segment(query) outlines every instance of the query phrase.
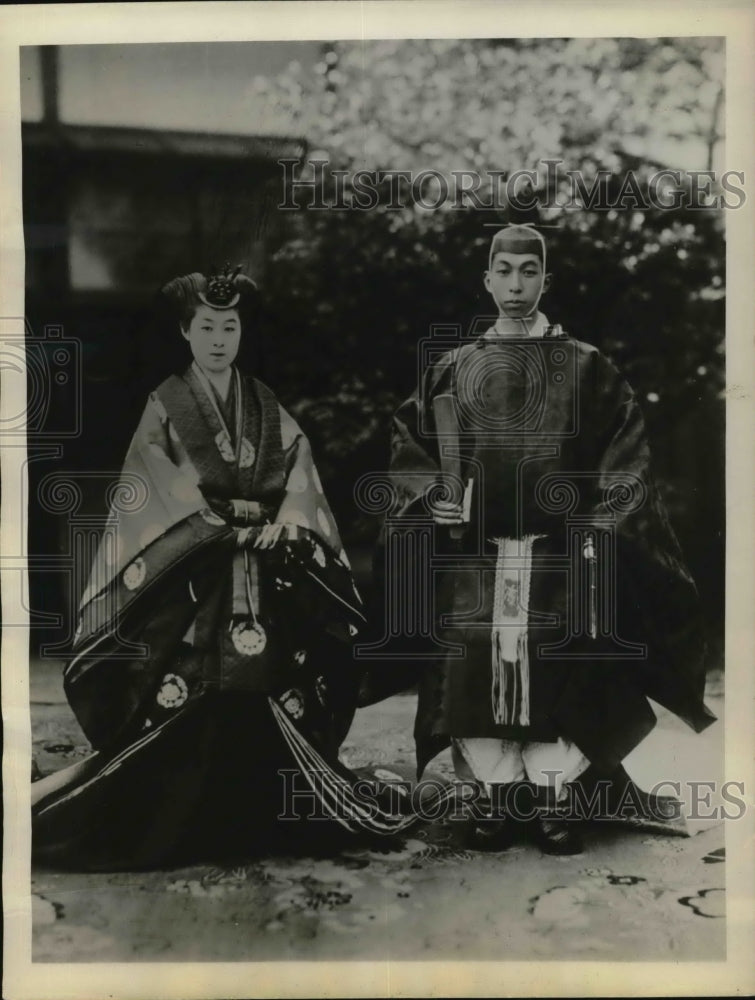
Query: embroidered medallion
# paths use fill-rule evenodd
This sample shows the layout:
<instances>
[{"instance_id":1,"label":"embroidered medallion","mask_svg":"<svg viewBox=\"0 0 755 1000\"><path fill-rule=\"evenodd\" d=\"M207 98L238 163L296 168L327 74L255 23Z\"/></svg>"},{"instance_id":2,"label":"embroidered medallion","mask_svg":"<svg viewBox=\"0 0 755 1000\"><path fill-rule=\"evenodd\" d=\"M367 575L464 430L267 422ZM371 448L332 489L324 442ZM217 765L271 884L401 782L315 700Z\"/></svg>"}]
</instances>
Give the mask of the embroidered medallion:
<instances>
[{"instance_id":1,"label":"embroidered medallion","mask_svg":"<svg viewBox=\"0 0 755 1000\"><path fill-rule=\"evenodd\" d=\"M146 564L142 558L137 558L124 569L123 576L123 581L128 590L134 590L141 586L146 576Z\"/></svg>"},{"instance_id":2,"label":"embroidered medallion","mask_svg":"<svg viewBox=\"0 0 755 1000\"><path fill-rule=\"evenodd\" d=\"M503 583L503 593L502 597L503 609L503 615L516 618L520 604L520 585L519 580L505 577Z\"/></svg>"},{"instance_id":3,"label":"embroidered medallion","mask_svg":"<svg viewBox=\"0 0 755 1000\"><path fill-rule=\"evenodd\" d=\"M184 703L188 697L188 687L185 680L178 675L171 673L167 673L164 677L160 688L156 696L157 704L164 708L169 709L178 707Z\"/></svg>"},{"instance_id":4,"label":"embroidered medallion","mask_svg":"<svg viewBox=\"0 0 755 1000\"><path fill-rule=\"evenodd\" d=\"M304 703L300 692L295 689L289 689L279 699L281 705L291 717L297 720L302 718L304 714Z\"/></svg>"},{"instance_id":5,"label":"embroidered medallion","mask_svg":"<svg viewBox=\"0 0 755 1000\"><path fill-rule=\"evenodd\" d=\"M222 429L215 437L215 442L218 449L223 460L229 463L233 463L235 459L234 451L231 445L230 438L226 430Z\"/></svg>"},{"instance_id":6,"label":"embroidered medallion","mask_svg":"<svg viewBox=\"0 0 755 1000\"><path fill-rule=\"evenodd\" d=\"M209 508L204 508L199 511L200 515L206 523L215 526L224 526L225 522L224 519Z\"/></svg>"},{"instance_id":7,"label":"embroidered medallion","mask_svg":"<svg viewBox=\"0 0 755 1000\"><path fill-rule=\"evenodd\" d=\"M234 626L231 633L232 642L237 651L243 655L258 655L264 650L267 640L265 630L260 624L253 621L243 621Z\"/></svg>"},{"instance_id":8,"label":"embroidered medallion","mask_svg":"<svg viewBox=\"0 0 755 1000\"><path fill-rule=\"evenodd\" d=\"M254 447L250 441L246 438L242 438L241 442L239 458L239 464L240 468L248 468L252 466L256 457L256 452Z\"/></svg>"},{"instance_id":9,"label":"embroidered medallion","mask_svg":"<svg viewBox=\"0 0 755 1000\"><path fill-rule=\"evenodd\" d=\"M306 650L301 649L294 653L294 659L297 664L301 665L305 662L307 653L306 654Z\"/></svg>"},{"instance_id":10,"label":"embroidered medallion","mask_svg":"<svg viewBox=\"0 0 755 1000\"><path fill-rule=\"evenodd\" d=\"M349 624L348 628L349 630L349 635L353 637L357 635L358 631L357 627L353 624Z\"/></svg>"}]
</instances>

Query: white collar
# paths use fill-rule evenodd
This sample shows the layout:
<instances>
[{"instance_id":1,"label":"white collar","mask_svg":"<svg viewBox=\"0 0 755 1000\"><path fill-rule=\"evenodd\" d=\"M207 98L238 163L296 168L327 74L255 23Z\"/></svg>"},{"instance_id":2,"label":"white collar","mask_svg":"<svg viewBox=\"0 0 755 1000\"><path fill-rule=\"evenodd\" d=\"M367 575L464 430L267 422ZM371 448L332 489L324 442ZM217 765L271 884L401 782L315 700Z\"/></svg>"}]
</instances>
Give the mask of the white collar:
<instances>
[{"instance_id":1,"label":"white collar","mask_svg":"<svg viewBox=\"0 0 755 1000\"><path fill-rule=\"evenodd\" d=\"M529 337L534 339L543 337L546 329L550 324L548 319L542 312L538 311L535 316L521 319L511 318L506 318L505 323L506 329L502 330L501 318L482 335L485 340L503 340L516 337L521 338Z\"/></svg>"}]
</instances>

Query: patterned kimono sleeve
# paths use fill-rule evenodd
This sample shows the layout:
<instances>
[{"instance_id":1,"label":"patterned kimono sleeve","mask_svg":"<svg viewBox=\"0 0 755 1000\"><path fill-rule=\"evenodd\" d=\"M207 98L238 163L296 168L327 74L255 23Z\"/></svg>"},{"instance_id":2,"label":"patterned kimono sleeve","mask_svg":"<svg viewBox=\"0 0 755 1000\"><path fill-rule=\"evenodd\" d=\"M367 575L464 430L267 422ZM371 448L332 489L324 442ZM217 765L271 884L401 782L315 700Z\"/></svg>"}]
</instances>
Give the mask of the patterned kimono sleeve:
<instances>
[{"instance_id":1,"label":"patterned kimono sleeve","mask_svg":"<svg viewBox=\"0 0 755 1000\"><path fill-rule=\"evenodd\" d=\"M281 407L281 436L286 468L285 493L274 522L300 527L314 533L326 544L344 565L348 567L348 560L342 545L336 523L323 489L308 440L294 419Z\"/></svg>"},{"instance_id":2,"label":"patterned kimono sleeve","mask_svg":"<svg viewBox=\"0 0 755 1000\"><path fill-rule=\"evenodd\" d=\"M198 485L198 478L159 399L153 393L149 398L126 455L120 479L112 491L113 501L106 526L82 601L82 606L109 584L115 575L144 549L162 536L170 527L202 509L206 504Z\"/></svg>"}]
</instances>

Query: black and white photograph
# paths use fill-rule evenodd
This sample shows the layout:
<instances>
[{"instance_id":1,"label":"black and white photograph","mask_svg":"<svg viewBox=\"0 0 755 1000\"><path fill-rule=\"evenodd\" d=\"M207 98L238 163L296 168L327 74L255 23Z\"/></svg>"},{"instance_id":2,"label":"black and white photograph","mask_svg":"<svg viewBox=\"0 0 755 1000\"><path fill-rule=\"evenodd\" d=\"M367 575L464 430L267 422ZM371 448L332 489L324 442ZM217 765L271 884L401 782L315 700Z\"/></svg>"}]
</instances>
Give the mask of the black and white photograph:
<instances>
[{"instance_id":1,"label":"black and white photograph","mask_svg":"<svg viewBox=\"0 0 755 1000\"><path fill-rule=\"evenodd\" d=\"M83 4L8 8L4 112L1 361L5 955L8 998L132 996L714 995L750 992L753 911L752 448L752 6L615 6L418 3Z\"/></svg>"}]
</instances>

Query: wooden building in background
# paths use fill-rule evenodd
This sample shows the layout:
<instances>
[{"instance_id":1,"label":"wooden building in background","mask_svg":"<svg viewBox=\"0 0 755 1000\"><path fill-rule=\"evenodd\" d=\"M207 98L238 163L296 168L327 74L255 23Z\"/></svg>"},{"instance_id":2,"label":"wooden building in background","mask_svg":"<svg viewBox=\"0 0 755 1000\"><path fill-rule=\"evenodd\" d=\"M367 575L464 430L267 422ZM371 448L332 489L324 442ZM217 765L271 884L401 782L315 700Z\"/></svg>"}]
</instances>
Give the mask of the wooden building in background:
<instances>
[{"instance_id":1,"label":"wooden building in background","mask_svg":"<svg viewBox=\"0 0 755 1000\"><path fill-rule=\"evenodd\" d=\"M29 551L34 560L30 580L33 624L52 621L48 616L64 607L69 620L78 583L66 570L71 517L101 516L106 508L107 487L117 474L147 392L165 376L168 357L174 361L183 347L174 329L156 329L155 296L162 285L176 275L233 262L263 284L265 260L280 238L277 207L282 191L281 158L300 158L306 149L302 140L283 136L176 131L115 125L72 124L61 121L58 112L58 52L54 46L40 49L43 109L40 120L22 122L24 232L26 275L27 350L30 394L46 392L41 418L30 430L29 443L44 442L48 451L35 459L30 447L29 480ZM68 474L83 498L74 512L52 509L43 497L53 474ZM44 630L43 641L61 637L60 629ZM50 457L50 445L57 446L57 457Z\"/></svg>"}]
</instances>

